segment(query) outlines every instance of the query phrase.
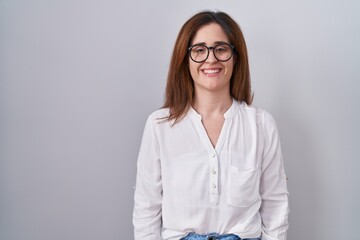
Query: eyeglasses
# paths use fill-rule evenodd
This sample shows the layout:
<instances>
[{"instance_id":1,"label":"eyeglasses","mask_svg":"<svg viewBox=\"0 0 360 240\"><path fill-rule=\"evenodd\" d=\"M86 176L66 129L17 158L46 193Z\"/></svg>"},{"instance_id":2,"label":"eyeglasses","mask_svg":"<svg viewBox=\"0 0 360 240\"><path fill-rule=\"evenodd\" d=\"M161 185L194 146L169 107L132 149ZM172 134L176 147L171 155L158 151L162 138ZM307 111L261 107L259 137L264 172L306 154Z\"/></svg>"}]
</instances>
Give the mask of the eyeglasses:
<instances>
[{"instance_id":1,"label":"eyeglasses","mask_svg":"<svg viewBox=\"0 0 360 240\"><path fill-rule=\"evenodd\" d=\"M189 53L190 57L194 62L199 63L205 62L209 56L210 50L213 50L214 56L218 61L225 62L229 60L232 56L233 54L234 46L227 43L219 43L212 47L207 47L206 45L202 44L196 44L188 48Z\"/></svg>"}]
</instances>

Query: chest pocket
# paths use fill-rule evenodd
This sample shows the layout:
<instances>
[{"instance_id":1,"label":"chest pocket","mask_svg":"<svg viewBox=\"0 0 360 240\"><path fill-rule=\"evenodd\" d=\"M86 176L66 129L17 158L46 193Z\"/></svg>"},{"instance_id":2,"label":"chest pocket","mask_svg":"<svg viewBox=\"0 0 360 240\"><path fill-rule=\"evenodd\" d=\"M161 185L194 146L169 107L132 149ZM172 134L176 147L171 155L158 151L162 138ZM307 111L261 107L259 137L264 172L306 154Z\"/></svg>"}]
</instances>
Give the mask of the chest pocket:
<instances>
[{"instance_id":1,"label":"chest pocket","mask_svg":"<svg viewBox=\"0 0 360 240\"><path fill-rule=\"evenodd\" d=\"M230 161L228 179L227 200L228 204L237 207L246 207L250 205L260 199L259 189L260 175L260 171L256 164L256 160L252 158L246 157L240 154L232 154Z\"/></svg>"}]
</instances>

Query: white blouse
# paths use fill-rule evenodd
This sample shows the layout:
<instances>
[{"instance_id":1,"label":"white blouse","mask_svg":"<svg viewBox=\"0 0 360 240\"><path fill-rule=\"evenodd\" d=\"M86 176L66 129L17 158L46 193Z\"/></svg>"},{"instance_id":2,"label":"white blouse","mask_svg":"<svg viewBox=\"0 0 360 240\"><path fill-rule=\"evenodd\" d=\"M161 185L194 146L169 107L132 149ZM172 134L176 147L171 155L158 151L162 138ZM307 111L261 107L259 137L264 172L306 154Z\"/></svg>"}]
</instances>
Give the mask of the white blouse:
<instances>
[{"instance_id":1,"label":"white blouse","mask_svg":"<svg viewBox=\"0 0 360 240\"><path fill-rule=\"evenodd\" d=\"M201 122L202 118L192 107L181 121L174 125L170 122L160 119L169 115L169 109L163 109L156 111L149 116L145 128L138 158L133 217L134 231L135 240L181 239L190 232L201 234L216 232L221 234L232 233L244 238L253 238L260 237L264 240L285 240L288 227L288 215L289 211L287 185L278 132L274 119L264 110L235 101L224 115L225 120L215 148L212 145Z\"/></svg>"}]
</instances>

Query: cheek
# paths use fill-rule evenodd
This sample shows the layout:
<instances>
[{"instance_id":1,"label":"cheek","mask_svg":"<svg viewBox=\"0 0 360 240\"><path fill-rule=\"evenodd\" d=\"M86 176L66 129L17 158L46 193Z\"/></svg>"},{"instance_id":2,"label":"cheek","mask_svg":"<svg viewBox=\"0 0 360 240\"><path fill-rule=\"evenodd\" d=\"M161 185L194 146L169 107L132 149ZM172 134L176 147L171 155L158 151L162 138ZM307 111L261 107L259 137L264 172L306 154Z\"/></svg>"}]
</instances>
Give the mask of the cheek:
<instances>
[{"instance_id":1,"label":"cheek","mask_svg":"<svg viewBox=\"0 0 360 240\"><path fill-rule=\"evenodd\" d=\"M231 72L233 72L235 67L236 61L236 59L233 59L230 64L231 70Z\"/></svg>"},{"instance_id":2,"label":"cheek","mask_svg":"<svg viewBox=\"0 0 360 240\"><path fill-rule=\"evenodd\" d=\"M197 76L198 74L198 68L199 66L194 63L190 63L189 66L190 73L193 78Z\"/></svg>"},{"instance_id":3,"label":"cheek","mask_svg":"<svg viewBox=\"0 0 360 240\"><path fill-rule=\"evenodd\" d=\"M234 63L233 62L229 63L229 64L226 68L226 75L231 76L233 72L234 68Z\"/></svg>"}]
</instances>

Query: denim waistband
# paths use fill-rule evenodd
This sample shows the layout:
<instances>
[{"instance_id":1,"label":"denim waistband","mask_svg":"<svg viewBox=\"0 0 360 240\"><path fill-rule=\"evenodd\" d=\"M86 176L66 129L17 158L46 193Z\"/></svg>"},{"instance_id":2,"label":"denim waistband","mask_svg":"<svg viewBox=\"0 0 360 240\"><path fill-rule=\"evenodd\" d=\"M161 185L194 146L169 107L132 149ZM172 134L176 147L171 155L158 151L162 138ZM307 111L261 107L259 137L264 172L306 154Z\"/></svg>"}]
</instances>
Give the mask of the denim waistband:
<instances>
[{"instance_id":1,"label":"denim waistband","mask_svg":"<svg viewBox=\"0 0 360 240\"><path fill-rule=\"evenodd\" d=\"M204 235L193 233L190 233L181 240L262 240L259 238L240 238L239 236L232 234L227 234L221 235L216 233L204 234Z\"/></svg>"}]
</instances>

